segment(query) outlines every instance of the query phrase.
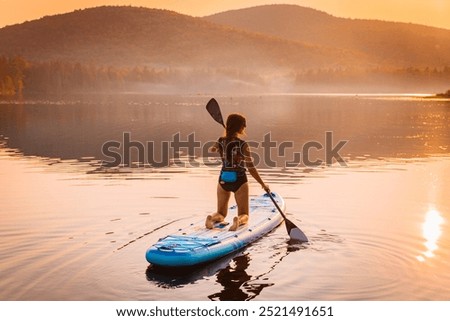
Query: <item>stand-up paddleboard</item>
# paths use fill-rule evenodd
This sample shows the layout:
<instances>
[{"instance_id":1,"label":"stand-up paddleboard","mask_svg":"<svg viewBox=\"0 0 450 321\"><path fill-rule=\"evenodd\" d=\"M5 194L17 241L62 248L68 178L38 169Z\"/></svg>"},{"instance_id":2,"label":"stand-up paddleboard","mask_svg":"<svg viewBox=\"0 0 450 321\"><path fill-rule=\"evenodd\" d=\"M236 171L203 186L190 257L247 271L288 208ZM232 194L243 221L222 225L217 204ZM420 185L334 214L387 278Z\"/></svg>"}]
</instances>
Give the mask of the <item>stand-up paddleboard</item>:
<instances>
[{"instance_id":1,"label":"stand-up paddleboard","mask_svg":"<svg viewBox=\"0 0 450 321\"><path fill-rule=\"evenodd\" d=\"M205 226L205 218L184 228L180 229L175 233L162 238L148 249L146 253L146 257L147 261L157 266L178 267L183 267L192 266L208 262L219 258L236 251L246 246L260 238L271 231L283 221L283 218L275 206L268 194L263 195L250 199L250 212L248 224L240 226L236 231L229 231L230 222L236 215L236 206L231 206L225 222L221 223L217 223L213 229L207 229ZM280 208L284 211L285 207L285 202L277 193L271 193Z\"/></svg>"}]
</instances>

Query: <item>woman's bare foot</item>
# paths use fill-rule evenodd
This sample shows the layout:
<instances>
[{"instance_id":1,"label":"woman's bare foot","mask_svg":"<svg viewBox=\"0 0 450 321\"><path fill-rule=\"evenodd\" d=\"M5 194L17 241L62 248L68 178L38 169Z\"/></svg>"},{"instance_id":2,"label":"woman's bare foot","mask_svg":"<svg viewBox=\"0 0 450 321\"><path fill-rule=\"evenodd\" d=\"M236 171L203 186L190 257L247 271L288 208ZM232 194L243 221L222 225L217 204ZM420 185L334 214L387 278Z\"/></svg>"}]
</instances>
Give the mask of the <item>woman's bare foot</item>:
<instances>
[{"instance_id":1,"label":"woman's bare foot","mask_svg":"<svg viewBox=\"0 0 450 321\"><path fill-rule=\"evenodd\" d=\"M218 213L216 213L212 215L208 215L206 219L205 224L206 228L210 229L214 228L214 225L215 223L224 221L224 216Z\"/></svg>"},{"instance_id":2,"label":"woman's bare foot","mask_svg":"<svg viewBox=\"0 0 450 321\"><path fill-rule=\"evenodd\" d=\"M247 214L243 214L233 218L233 223L231 227L230 226L229 231L236 231L238 227L242 225L247 224L248 220L248 216Z\"/></svg>"},{"instance_id":3,"label":"woman's bare foot","mask_svg":"<svg viewBox=\"0 0 450 321\"><path fill-rule=\"evenodd\" d=\"M229 231L236 231L239 226L239 219L238 217L234 217L233 219L233 223L231 227L230 226Z\"/></svg>"}]
</instances>

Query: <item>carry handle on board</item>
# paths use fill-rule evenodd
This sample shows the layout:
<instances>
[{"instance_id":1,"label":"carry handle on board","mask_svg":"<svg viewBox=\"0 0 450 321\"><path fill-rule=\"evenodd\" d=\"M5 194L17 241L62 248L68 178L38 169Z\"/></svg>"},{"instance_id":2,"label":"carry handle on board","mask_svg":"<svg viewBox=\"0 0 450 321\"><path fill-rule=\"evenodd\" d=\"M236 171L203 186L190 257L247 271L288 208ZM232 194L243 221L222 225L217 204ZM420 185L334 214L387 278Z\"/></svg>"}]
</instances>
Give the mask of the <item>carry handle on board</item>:
<instances>
[{"instance_id":1,"label":"carry handle on board","mask_svg":"<svg viewBox=\"0 0 450 321\"><path fill-rule=\"evenodd\" d=\"M276 201L273 197L269 189L265 190L269 196L277 209L283 217L288 234L292 241L303 242L308 242L308 238L306 236L295 224L288 220ZM225 128L226 128L224 123L219 104L213 97L207 104L206 107L207 110L214 120L220 124Z\"/></svg>"}]
</instances>

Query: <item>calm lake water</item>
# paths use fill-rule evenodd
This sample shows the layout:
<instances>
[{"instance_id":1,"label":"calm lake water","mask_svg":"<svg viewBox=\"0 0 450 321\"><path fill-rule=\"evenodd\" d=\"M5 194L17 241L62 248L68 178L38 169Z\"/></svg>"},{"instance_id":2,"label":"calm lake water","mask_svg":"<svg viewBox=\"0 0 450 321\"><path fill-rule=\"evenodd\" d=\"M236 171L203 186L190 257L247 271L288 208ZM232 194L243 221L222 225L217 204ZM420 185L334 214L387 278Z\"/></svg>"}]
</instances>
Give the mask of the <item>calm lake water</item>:
<instances>
[{"instance_id":1,"label":"calm lake water","mask_svg":"<svg viewBox=\"0 0 450 321\"><path fill-rule=\"evenodd\" d=\"M263 179L286 199L288 217L310 237L309 244L291 245L283 225L242 251L194 270L165 272L151 268L145 259L145 250L160 238L214 211L218 167L205 163L201 149L222 134L221 127L210 118L205 109L209 96L144 96L125 95L58 101L0 102L0 300L450 300L450 284L450 102L403 96L318 96L309 95L216 96L224 114L239 112L248 116L246 141L252 141ZM146 158L140 160L137 147L130 149L130 166L104 167L113 158L102 155L102 146L109 141L122 144L116 151L124 157L124 132L132 142L142 143ZM340 141L348 141L339 151L347 166L336 162L310 167L295 163L295 157L308 142L315 142L309 160L326 160L326 145L337 146ZM177 140L188 141L190 136L199 143L191 156L186 148L177 153L169 147L166 167L164 147ZM261 194L260 186L250 177L251 195ZM264 150L262 143L269 133L275 147ZM333 141L325 139L328 131Z\"/></svg>"}]
</instances>

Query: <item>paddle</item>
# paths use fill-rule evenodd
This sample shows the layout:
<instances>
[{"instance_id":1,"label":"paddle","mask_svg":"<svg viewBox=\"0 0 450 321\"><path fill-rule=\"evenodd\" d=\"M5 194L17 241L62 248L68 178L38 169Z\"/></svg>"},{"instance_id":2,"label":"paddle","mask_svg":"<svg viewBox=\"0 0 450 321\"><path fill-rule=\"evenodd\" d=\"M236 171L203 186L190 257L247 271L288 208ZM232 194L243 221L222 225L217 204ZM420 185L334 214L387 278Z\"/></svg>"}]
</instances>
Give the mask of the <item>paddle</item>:
<instances>
[{"instance_id":1,"label":"paddle","mask_svg":"<svg viewBox=\"0 0 450 321\"><path fill-rule=\"evenodd\" d=\"M207 103L206 108L207 110L214 120L220 124L225 128L226 128L225 124L224 123L220 108L220 107L217 101L213 98Z\"/></svg>"},{"instance_id":2,"label":"paddle","mask_svg":"<svg viewBox=\"0 0 450 321\"><path fill-rule=\"evenodd\" d=\"M295 224L288 220L276 201L273 197L269 189L266 190L266 191L272 201L282 216L284 220L287 231L292 241L303 242L308 242L308 238L306 236ZM206 107L207 110L214 120L220 124L225 128L219 104L213 97L207 104Z\"/></svg>"},{"instance_id":3,"label":"paddle","mask_svg":"<svg viewBox=\"0 0 450 321\"><path fill-rule=\"evenodd\" d=\"M304 233L293 223L289 220L288 220L283 212L272 195L272 194L269 189L266 189L267 194L271 199L274 204L282 216L285 222L285 224L288 234L290 237L292 241L303 242L308 242L308 239Z\"/></svg>"}]
</instances>

